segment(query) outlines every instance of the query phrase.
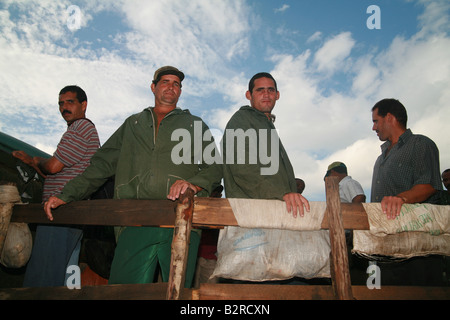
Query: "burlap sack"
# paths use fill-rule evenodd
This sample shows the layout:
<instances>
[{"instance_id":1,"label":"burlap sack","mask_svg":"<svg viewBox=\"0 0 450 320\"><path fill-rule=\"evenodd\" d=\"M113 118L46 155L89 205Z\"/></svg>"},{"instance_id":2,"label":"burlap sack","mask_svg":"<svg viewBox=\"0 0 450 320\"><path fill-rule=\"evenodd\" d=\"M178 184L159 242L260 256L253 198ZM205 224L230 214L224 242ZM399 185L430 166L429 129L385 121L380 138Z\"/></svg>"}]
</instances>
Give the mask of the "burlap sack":
<instances>
[{"instance_id":1,"label":"burlap sack","mask_svg":"<svg viewBox=\"0 0 450 320\"><path fill-rule=\"evenodd\" d=\"M388 220L385 213L382 212L381 205L380 203L363 203L364 208L367 212L371 233L379 235L388 234L393 234L408 231L415 231L426 232L434 235L445 234L445 233L450 234L450 206L435 205L423 203L424 204L406 204L402 206L401 213L396 219Z\"/></svg>"},{"instance_id":2,"label":"burlap sack","mask_svg":"<svg viewBox=\"0 0 450 320\"><path fill-rule=\"evenodd\" d=\"M21 201L21 198L18 191L16 186L12 185L4 184L5 185L0 185L0 203L4 204L9 203L16 203Z\"/></svg>"},{"instance_id":3,"label":"burlap sack","mask_svg":"<svg viewBox=\"0 0 450 320\"><path fill-rule=\"evenodd\" d=\"M26 223L10 223L9 225L7 234L3 249L0 258L0 263L6 267L11 268L19 268L25 266L29 259L31 255L32 245L32 236L29 228Z\"/></svg>"},{"instance_id":4,"label":"burlap sack","mask_svg":"<svg viewBox=\"0 0 450 320\"><path fill-rule=\"evenodd\" d=\"M329 263L330 245L328 231L321 230L321 225L326 208L326 202L310 202L310 212L305 212L304 217L297 216L295 219L292 214L287 211L285 202L277 200L247 199L236 199L228 198L229 202L238 223L239 227L227 227L220 232L218 244L218 259L215 270L211 278L219 277L245 281L264 281L289 279L293 277L311 278L322 277L330 277Z\"/></svg>"},{"instance_id":5,"label":"burlap sack","mask_svg":"<svg viewBox=\"0 0 450 320\"><path fill-rule=\"evenodd\" d=\"M329 234L327 230L315 231L296 231L273 229L251 229L235 227L227 227L220 232L218 244L218 260L213 274L210 278L218 277L246 281L258 281L283 280L298 277L309 279L321 277L330 277L330 268L329 261L330 249Z\"/></svg>"},{"instance_id":6,"label":"burlap sack","mask_svg":"<svg viewBox=\"0 0 450 320\"><path fill-rule=\"evenodd\" d=\"M32 246L32 236L27 224L23 223L10 223L10 220L14 203L19 203L21 198L15 185L0 185L0 251L0 263L6 267L11 268L19 268L25 265L30 258Z\"/></svg>"},{"instance_id":7,"label":"burlap sack","mask_svg":"<svg viewBox=\"0 0 450 320\"><path fill-rule=\"evenodd\" d=\"M294 218L292 214L288 212L284 201L275 200L253 199L237 199L229 198L228 200L235 216L239 226L245 228L283 229L284 230L320 230L326 207L326 202L310 202L310 212L305 212L303 217Z\"/></svg>"},{"instance_id":8,"label":"burlap sack","mask_svg":"<svg viewBox=\"0 0 450 320\"><path fill-rule=\"evenodd\" d=\"M398 258L407 259L416 256L424 256L433 254L450 256L450 235L446 234L437 236L422 232L404 232L392 235L378 236L372 234L368 231L358 231L353 234L354 243L352 251L354 253L365 256L371 256L380 255Z\"/></svg>"},{"instance_id":9,"label":"burlap sack","mask_svg":"<svg viewBox=\"0 0 450 320\"><path fill-rule=\"evenodd\" d=\"M381 210L381 205L378 203L368 203L363 205L367 213L370 226L370 231L355 230L353 233L353 247L352 252L361 255L370 257L376 260L378 255L395 258L406 259L416 256L423 256L435 254L450 256L450 206L443 206L427 204L411 204L403 205L400 216L393 220L388 220L386 216Z\"/></svg>"}]
</instances>

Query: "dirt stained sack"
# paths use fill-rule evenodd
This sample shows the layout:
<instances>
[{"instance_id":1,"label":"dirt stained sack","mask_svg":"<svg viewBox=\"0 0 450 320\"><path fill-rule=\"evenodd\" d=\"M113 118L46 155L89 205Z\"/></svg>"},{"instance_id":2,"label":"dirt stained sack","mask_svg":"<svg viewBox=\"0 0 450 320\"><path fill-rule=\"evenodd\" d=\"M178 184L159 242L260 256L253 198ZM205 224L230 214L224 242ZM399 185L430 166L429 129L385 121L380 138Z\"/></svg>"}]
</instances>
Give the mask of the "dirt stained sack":
<instances>
[{"instance_id":1,"label":"dirt stained sack","mask_svg":"<svg viewBox=\"0 0 450 320\"><path fill-rule=\"evenodd\" d=\"M330 245L329 234L327 230L309 231L298 231L275 229L254 229L235 227L227 227L220 231L218 243L218 262L211 278L218 277L246 281L259 281L282 280L298 277L309 279L323 277L330 277Z\"/></svg>"},{"instance_id":2,"label":"dirt stained sack","mask_svg":"<svg viewBox=\"0 0 450 320\"><path fill-rule=\"evenodd\" d=\"M32 236L29 228L26 223L10 223L8 228L7 235L5 240L3 249L1 253L0 260L1 264L8 268L20 268L26 265L31 255L32 247Z\"/></svg>"}]
</instances>

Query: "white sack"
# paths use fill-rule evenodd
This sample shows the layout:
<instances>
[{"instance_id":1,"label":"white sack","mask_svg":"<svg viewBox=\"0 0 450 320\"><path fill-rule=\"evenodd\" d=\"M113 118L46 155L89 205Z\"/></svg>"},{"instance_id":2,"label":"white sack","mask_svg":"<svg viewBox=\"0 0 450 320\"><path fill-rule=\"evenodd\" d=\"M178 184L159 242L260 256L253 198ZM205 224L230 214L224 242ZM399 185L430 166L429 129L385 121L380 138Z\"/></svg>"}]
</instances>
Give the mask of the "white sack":
<instances>
[{"instance_id":1,"label":"white sack","mask_svg":"<svg viewBox=\"0 0 450 320\"><path fill-rule=\"evenodd\" d=\"M211 278L219 277L245 281L258 281L281 280L289 279L293 277L299 277L308 279L322 277L330 277L330 268L329 261L330 249L329 234L327 230L313 231L296 231L272 229L251 229L235 227L227 227L220 232L218 244L218 259L215 270Z\"/></svg>"}]
</instances>

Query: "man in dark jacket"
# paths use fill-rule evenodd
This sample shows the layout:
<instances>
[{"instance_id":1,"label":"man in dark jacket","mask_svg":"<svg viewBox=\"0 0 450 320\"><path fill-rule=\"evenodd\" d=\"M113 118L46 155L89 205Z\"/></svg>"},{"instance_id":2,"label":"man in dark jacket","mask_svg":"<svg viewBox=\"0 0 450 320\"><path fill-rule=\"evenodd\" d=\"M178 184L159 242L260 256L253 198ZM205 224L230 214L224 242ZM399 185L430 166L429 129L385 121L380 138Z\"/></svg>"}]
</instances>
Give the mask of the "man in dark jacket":
<instances>
[{"instance_id":1,"label":"man in dark jacket","mask_svg":"<svg viewBox=\"0 0 450 320\"><path fill-rule=\"evenodd\" d=\"M303 216L305 209L309 212L309 202L298 192L293 168L286 152L278 136L273 122L274 118L272 111L280 95L274 78L268 73L258 73L249 81L249 89L246 93L246 97L250 102L251 106L243 106L234 114L227 124L223 138L224 180L225 191L227 198L278 199L286 202L287 210L295 216Z\"/></svg>"},{"instance_id":2,"label":"man in dark jacket","mask_svg":"<svg viewBox=\"0 0 450 320\"><path fill-rule=\"evenodd\" d=\"M166 199L175 200L189 188L199 195L208 195L223 177L220 167L208 165L196 151L203 152L210 142L194 140L198 129L202 138L209 127L199 118L190 114L188 110L182 110L176 106L181 93L181 83L185 75L175 67L167 66L159 69L155 72L151 89L155 98L155 106L147 108L137 114L130 116L93 157L90 165L83 175L73 181L64 188L60 195L50 198L44 207L50 220L52 219L51 209L68 202L82 199L104 183L108 177L115 175L115 184L114 199ZM153 282L157 265L161 267L163 281L168 281L170 264L173 229L152 227L127 227L121 229L117 234L118 241L108 283L148 283ZM195 230L191 232L185 287L189 287L192 281L200 236ZM190 134L189 145L191 150L183 150L190 155L179 164L179 155L173 152L178 148L180 143L172 139L174 131ZM201 148L196 148L196 143Z\"/></svg>"}]
</instances>

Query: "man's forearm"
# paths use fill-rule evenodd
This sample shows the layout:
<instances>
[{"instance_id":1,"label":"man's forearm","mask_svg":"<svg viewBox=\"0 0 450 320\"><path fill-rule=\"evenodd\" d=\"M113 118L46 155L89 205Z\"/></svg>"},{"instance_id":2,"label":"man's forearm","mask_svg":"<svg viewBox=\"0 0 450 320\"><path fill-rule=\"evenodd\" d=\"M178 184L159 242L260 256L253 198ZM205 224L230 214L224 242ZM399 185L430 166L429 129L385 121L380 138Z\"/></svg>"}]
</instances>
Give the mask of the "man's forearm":
<instances>
[{"instance_id":1,"label":"man's forearm","mask_svg":"<svg viewBox=\"0 0 450 320\"><path fill-rule=\"evenodd\" d=\"M420 203L425 201L436 192L436 188L435 190L430 184L419 184L414 186L411 189L398 194L396 196L402 199L403 199L404 203Z\"/></svg>"},{"instance_id":2,"label":"man's forearm","mask_svg":"<svg viewBox=\"0 0 450 320\"><path fill-rule=\"evenodd\" d=\"M64 164L63 164L58 160L54 157L48 158L34 157L33 160L37 168L45 174L55 174L59 172L64 168Z\"/></svg>"}]
</instances>

